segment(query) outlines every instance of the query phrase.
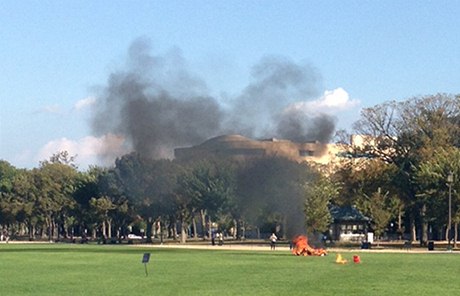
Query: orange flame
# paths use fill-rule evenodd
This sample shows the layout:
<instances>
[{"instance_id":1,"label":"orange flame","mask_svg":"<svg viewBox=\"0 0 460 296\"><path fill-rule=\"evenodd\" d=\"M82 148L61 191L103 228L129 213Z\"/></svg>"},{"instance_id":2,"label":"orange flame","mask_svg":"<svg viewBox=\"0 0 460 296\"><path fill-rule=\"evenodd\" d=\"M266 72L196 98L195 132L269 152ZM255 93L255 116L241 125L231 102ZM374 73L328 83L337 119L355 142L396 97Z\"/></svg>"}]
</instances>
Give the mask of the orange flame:
<instances>
[{"instance_id":1,"label":"orange flame","mask_svg":"<svg viewBox=\"0 0 460 296\"><path fill-rule=\"evenodd\" d=\"M327 255L327 253L325 249L319 248L316 249L312 247L308 244L308 239L305 235L300 235L296 237L292 240L293 246L292 252L294 255L301 256L323 256Z\"/></svg>"}]
</instances>

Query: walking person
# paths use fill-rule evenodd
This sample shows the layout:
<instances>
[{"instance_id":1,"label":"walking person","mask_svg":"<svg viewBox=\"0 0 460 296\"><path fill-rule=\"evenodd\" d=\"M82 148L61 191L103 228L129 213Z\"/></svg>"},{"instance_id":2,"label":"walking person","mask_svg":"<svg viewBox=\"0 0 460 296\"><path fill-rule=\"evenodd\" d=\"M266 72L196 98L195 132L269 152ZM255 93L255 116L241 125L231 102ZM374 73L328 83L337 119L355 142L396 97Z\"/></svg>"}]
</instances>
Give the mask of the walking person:
<instances>
[{"instance_id":1,"label":"walking person","mask_svg":"<svg viewBox=\"0 0 460 296\"><path fill-rule=\"evenodd\" d=\"M272 234L269 239L270 239L270 248L271 250L275 250L275 247L277 239L278 239L276 235L274 234L276 233L272 233Z\"/></svg>"}]
</instances>

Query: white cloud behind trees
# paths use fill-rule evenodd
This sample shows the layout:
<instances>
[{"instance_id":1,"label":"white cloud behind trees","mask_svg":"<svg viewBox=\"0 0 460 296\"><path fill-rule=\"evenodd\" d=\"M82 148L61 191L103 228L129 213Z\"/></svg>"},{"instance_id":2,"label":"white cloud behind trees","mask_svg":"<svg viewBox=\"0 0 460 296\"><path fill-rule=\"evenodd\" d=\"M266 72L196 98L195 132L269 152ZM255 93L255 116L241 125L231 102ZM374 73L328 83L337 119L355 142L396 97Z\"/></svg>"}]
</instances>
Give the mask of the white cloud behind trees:
<instances>
[{"instance_id":1,"label":"white cloud behind trees","mask_svg":"<svg viewBox=\"0 0 460 296\"><path fill-rule=\"evenodd\" d=\"M108 134L100 137L88 136L78 139L73 139L63 138L51 140L44 146L39 151L35 159L37 162L48 159L54 154L63 151L67 151L72 156L76 156L76 165L81 169L85 169L91 165L111 166L116 158L129 152L129 149L125 145L125 139L121 136L112 134ZM108 149L110 153L106 153Z\"/></svg>"},{"instance_id":2,"label":"white cloud behind trees","mask_svg":"<svg viewBox=\"0 0 460 296\"><path fill-rule=\"evenodd\" d=\"M350 110L359 106L360 105L360 101L356 99L351 99L348 93L342 88L340 87L333 90L326 90L323 95L319 98L315 100L297 102L289 106L286 111L296 110L301 111L308 115L314 115L320 113L324 113L332 115L337 114L341 112Z\"/></svg>"},{"instance_id":3,"label":"white cloud behind trees","mask_svg":"<svg viewBox=\"0 0 460 296\"><path fill-rule=\"evenodd\" d=\"M59 128L65 136L59 137L52 137L42 145L34 146L32 142L27 149L21 151L17 151L13 160L13 164L26 167L37 166L40 161L48 160L52 155L66 150L72 156L76 156L75 163L80 169L85 170L91 165L111 166L117 157L130 152L122 136L109 133L98 136L89 135L88 128L84 126L88 121L88 116L91 114L93 105L96 103L96 97L92 96L88 96L75 102L71 107L67 107L57 104L45 106L31 116L34 116L39 113L45 121L53 122L60 125Z\"/></svg>"}]
</instances>

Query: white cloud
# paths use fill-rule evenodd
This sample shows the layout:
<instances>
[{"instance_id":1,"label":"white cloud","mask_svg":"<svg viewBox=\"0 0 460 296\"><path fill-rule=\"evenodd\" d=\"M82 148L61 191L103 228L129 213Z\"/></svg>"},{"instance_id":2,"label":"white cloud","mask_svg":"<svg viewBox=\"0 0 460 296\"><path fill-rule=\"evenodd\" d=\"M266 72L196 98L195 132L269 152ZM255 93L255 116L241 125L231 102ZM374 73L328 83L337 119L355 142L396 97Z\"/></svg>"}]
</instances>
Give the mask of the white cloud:
<instances>
[{"instance_id":1,"label":"white cloud","mask_svg":"<svg viewBox=\"0 0 460 296\"><path fill-rule=\"evenodd\" d=\"M67 151L72 156L77 155L76 160L76 164L82 169L86 168L90 165L111 165L116 158L129 152L126 146L124 137L112 134L108 134L100 137L88 136L75 140L64 138L53 140L44 145L40 150L37 156L37 161L41 161L49 159L54 154L61 151Z\"/></svg>"},{"instance_id":2,"label":"white cloud","mask_svg":"<svg viewBox=\"0 0 460 296\"><path fill-rule=\"evenodd\" d=\"M59 105L55 104L54 105L50 105L42 107L40 110L37 111L40 113L46 113L57 114L61 114L62 112L61 107Z\"/></svg>"},{"instance_id":3,"label":"white cloud","mask_svg":"<svg viewBox=\"0 0 460 296\"><path fill-rule=\"evenodd\" d=\"M297 102L288 106L287 111L292 111L294 110L299 111L299 110L307 114L317 114L318 112L331 114L335 114L339 112L348 110L357 106L360 104L359 100L350 99L349 94L342 88L337 88L333 90L326 90L322 96L316 100L310 101Z\"/></svg>"},{"instance_id":4,"label":"white cloud","mask_svg":"<svg viewBox=\"0 0 460 296\"><path fill-rule=\"evenodd\" d=\"M78 111L91 106L95 104L96 102L96 98L92 96L90 96L86 98L80 100L75 103L74 108Z\"/></svg>"}]
</instances>

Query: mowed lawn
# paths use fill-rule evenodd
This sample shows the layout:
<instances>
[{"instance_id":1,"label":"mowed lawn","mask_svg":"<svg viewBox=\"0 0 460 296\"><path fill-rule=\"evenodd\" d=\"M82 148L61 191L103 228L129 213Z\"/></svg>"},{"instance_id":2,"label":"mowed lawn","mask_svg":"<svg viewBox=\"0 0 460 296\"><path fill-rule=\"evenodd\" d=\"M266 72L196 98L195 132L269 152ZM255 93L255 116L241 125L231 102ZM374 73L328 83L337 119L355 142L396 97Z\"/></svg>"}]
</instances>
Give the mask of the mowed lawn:
<instances>
[{"instance_id":1,"label":"mowed lawn","mask_svg":"<svg viewBox=\"0 0 460 296\"><path fill-rule=\"evenodd\" d=\"M295 257L287 251L256 251L216 250L203 250L160 248L147 248L127 246L105 245L25 244L26 245L0 244L0 295L267 295L460 295L460 254L450 253L403 253L343 252L343 256L351 261L354 254L360 255L361 264L350 263L343 265L336 264L334 252L325 257ZM151 253L150 261L147 265L148 277L141 261L145 252Z\"/></svg>"}]
</instances>

